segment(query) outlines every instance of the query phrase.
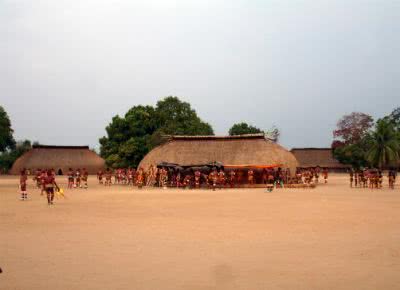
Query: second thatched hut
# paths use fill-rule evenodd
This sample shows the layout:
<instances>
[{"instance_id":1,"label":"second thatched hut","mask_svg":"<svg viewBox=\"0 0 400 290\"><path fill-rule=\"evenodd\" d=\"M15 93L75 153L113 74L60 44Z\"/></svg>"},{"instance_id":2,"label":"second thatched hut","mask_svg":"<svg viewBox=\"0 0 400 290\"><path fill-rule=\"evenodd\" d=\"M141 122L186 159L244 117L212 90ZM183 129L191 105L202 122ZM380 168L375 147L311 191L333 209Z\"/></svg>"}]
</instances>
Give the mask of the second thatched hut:
<instances>
[{"instance_id":1,"label":"second thatched hut","mask_svg":"<svg viewBox=\"0 0 400 290\"><path fill-rule=\"evenodd\" d=\"M249 135L229 136L171 136L167 142L155 148L146 155L138 166L146 170L151 166L166 162L187 166L187 165L204 164L215 162L219 162L225 165L233 166L254 165L278 165L284 169L290 169L291 174L295 173L298 163L293 154L281 146L265 138L263 134L253 134Z\"/></svg>"}]
</instances>

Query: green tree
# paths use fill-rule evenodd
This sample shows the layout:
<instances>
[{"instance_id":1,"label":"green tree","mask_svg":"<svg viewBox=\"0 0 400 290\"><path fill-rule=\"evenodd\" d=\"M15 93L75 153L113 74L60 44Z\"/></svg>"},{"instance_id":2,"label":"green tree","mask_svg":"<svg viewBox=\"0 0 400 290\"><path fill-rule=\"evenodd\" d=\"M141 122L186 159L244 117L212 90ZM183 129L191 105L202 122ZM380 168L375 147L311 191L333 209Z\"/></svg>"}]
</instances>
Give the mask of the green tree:
<instances>
[{"instance_id":1,"label":"green tree","mask_svg":"<svg viewBox=\"0 0 400 290\"><path fill-rule=\"evenodd\" d=\"M389 116L387 117L397 131L400 131L400 107L397 107L397 108L393 110Z\"/></svg>"},{"instance_id":2,"label":"green tree","mask_svg":"<svg viewBox=\"0 0 400 290\"><path fill-rule=\"evenodd\" d=\"M240 122L242 123L237 123L232 126L229 130L229 135L232 136L237 135L252 134L263 133L263 131L262 130L258 128L248 124L244 122Z\"/></svg>"},{"instance_id":3,"label":"green tree","mask_svg":"<svg viewBox=\"0 0 400 290\"><path fill-rule=\"evenodd\" d=\"M213 129L209 124L202 121L191 107L189 103L180 101L178 97L167 97L157 103L156 107L148 106L134 106L126 113L124 117L117 116L113 117L112 121L106 128L107 136L100 138L100 155L105 159L108 166L114 167L122 167L137 166L146 153L156 146L161 144L166 140L165 135L213 135Z\"/></svg>"},{"instance_id":4,"label":"green tree","mask_svg":"<svg viewBox=\"0 0 400 290\"><path fill-rule=\"evenodd\" d=\"M358 112L354 112L344 116L338 121L336 130L333 131L333 135L334 139L331 146L332 147L333 155L340 163L352 165L355 168L359 168L367 166L368 162L366 159L366 153L368 150L368 145L365 139L373 125L373 118L366 114Z\"/></svg>"},{"instance_id":5,"label":"green tree","mask_svg":"<svg viewBox=\"0 0 400 290\"><path fill-rule=\"evenodd\" d=\"M0 167L1 171L6 172L8 172L11 168L16 159L17 159L32 148L31 142L28 140L23 140L25 141L20 141L16 142L16 144L13 149L10 149L2 153L0 153Z\"/></svg>"},{"instance_id":6,"label":"green tree","mask_svg":"<svg viewBox=\"0 0 400 290\"><path fill-rule=\"evenodd\" d=\"M1 105L0 108L0 152L3 152L9 149L11 149L15 148L16 143L13 137L13 130L11 126L11 122L7 113Z\"/></svg>"},{"instance_id":7,"label":"green tree","mask_svg":"<svg viewBox=\"0 0 400 290\"><path fill-rule=\"evenodd\" d=\"M380 168L384 167L382 166L395 165L399 161L400 143L399 133L395 129L393 123L392 123L386 119L382 119L377 122L375 130L367 138L370 145L366 155L366 159L370 162L371 165Z\"/></svg>"}]
</instances>

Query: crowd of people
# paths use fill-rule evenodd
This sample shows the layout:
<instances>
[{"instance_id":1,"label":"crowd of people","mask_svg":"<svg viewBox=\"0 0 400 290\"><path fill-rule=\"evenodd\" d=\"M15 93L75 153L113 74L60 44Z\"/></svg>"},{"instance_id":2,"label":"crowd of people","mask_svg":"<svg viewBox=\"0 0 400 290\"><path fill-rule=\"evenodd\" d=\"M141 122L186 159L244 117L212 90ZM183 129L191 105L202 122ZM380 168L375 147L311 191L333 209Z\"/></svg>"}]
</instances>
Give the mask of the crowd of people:
<instances>
[{"instance_id":1,"label":"crowd of people","mask_svg":"<svg viewBox=\"0 0 400 290\"><path fill-rule=\"evenodd\" d=\"M53 205L55 190L60 191L60 187L58 185L55 180L55 171L50 169L48 170L42 170L38 169L33 179L36 183L36 185L41 191L41 195L46 194L48 205ZM23 201L28 199L27 187L28 175L29 172L27 170L23 169L20 174L20 182L21 200Z\"/></svg>"},{"instance_id":2,"label":"crowd of people","mask_svg":"<svg viewBox=\"0 0 400 290\"><path fill-rule=\"evenodd\" d=\"M328 170L317 168L298 170L294 177L291 176L289 169L275 168L253 169L249 168L245 169L216 167L212 168L188 168L184 169L180 168L150 166L146 172L142 167L137 170L132 168L126 169L121 168L114 170L109 169L97 172L98 183L107 186L114 184L123 184L137 186L140 188L144 186L172 187L183 188L205 188L216 189L240 187L245 184L251 186L255 184L273 185L275 187L284 187L285 184L293 183L302 184L318 183L320 173L323 177L326 184L328 177Z\"/></svg>"},{"instance_id":3,"label":"crowd of people","mask_svg":"<svg viewBox=\"0 0 400 290\"><path fill-rule=\"evenodd\" d=\"M350 187L361 188L369 188L374 189L374 188L378 189L383 187L383 183L384 175L382 170L373 169L353 170L353 169L349 171L350 181ZM390 169L387 173L389 188L394 189L397 173L395 169Z\"/></svg>"},{"instance_id":4,"label":"crowd of people","mask_svg":"<svg viewBox=\"0 0 400 290\"><path fill-rule=\"evenodd\" d=\"M131 168L126 169L120 168L113 170L108 167L105 171L101 170L97 173L97 179L99 183L105 186L110 186L116 184L136 186L141 189L143 186L164 188L170 187L194 189L205 188L216 190L216 189L242 187L245 185L250 187L256 184L264 185L268 189L279 187L283 188L287 185L314 185L320 182L321 175L326 184L328 181L328 170L325 168L312 168L298 169L295 175L291 176L289 169L274 168L254 169L249 168L245 169L225 168L185 168L187 169L150 166L150 168L146 171L142 168L137 169ZM363 170L350 170L350 187L371 188L382 188L383 180L384 175L382 171L374 169L365 169ZM42 195L46 194L49 206L53 204L55 192L58 193L62 191L55 181L56 173L54 169L37 169L34 173L33 181L34 180ZM88 172L85 168L74 170L70 167L67 173L67 189L81 188L88 189ZM27 185L29 171L25 169L21 171L20 182L21 200L28 200ZM389 170L387 176L390 188L394 189L397 173L395 170Z\"/></svg>"}]
</instances>

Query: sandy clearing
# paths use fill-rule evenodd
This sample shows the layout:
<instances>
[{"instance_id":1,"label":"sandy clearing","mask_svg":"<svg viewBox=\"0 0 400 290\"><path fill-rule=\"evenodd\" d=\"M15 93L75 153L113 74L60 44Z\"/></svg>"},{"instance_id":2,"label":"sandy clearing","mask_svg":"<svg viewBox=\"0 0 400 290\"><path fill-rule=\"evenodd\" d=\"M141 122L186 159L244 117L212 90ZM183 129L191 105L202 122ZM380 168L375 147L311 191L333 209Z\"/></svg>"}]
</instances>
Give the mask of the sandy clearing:
<instances>
[{"instance_id":1,"label":"sandy clearing","mask_svg":"<svg viewBox=\"0 0 400 290\"><path fill-rule=\"evenodd\" d=\"M45 200L30 183L30 201L18 201L18 180L14 177L0 177L0 264L4 272L0 276L0 290L42 289L190 289L194 290L225 289L400 289L400 188L379 190L350 189L345 175L331 175L328 183L312 190L284 189L266 193L261 189L240 189L216 191L172 190L139 190L122 186L105 187L94 184L94 177L90 178L90 189L66 191L69 200L60 200L52 207L48 207Z\"/></svg>"}]
</instances>

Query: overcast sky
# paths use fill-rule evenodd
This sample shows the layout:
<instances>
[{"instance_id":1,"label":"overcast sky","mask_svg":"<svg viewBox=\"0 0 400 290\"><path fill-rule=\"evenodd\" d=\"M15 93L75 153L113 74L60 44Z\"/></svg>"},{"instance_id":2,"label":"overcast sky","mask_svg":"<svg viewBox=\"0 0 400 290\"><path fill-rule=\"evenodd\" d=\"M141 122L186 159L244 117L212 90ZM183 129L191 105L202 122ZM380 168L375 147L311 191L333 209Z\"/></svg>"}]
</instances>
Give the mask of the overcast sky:
<instances>
[{"instance_id":1,"label":"overcast sky","mask_svg":"<svg viewBox=\"0 0 400 290\"><path fill-rule=\"evenodd\" d=\"M342 1L226 0L197 1L141 0L110 1L90 0L0 0L0 103L10 115L17 139L37 140L44 144L98 146L98 138L105 134L104 128L115 114L123 115L130 107L140 104L154 104L163 96L174 95L191 103L201 118L211 124L217 134L226 134L232 123L244 121L265 129L275 125L282 131L281 144L289 148L329 146L332 140L332 132L338 119L347 112L362 111L376 118L389 113L400 104L400 1L393 0L359 1L346 0Z\"/></svg>"}]
</instances>

